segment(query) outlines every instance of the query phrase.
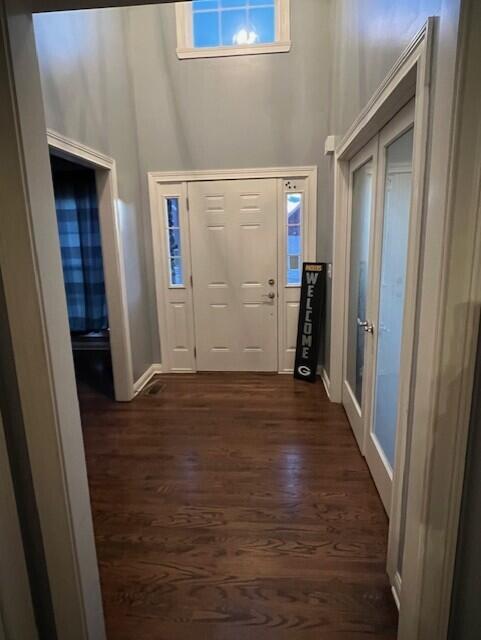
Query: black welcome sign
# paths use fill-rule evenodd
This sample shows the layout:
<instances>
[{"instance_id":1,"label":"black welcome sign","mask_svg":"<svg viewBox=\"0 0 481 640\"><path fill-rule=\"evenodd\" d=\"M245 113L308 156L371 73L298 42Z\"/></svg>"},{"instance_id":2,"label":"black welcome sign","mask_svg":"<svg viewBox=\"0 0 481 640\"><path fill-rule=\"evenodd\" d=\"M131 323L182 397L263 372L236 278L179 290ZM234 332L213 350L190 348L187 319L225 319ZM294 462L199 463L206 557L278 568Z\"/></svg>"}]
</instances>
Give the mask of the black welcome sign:
<instances>
[{"instance_id":1,"label":"black welcome sign","mask_svg":"<svg viewBox=\"0 0 481 640\"><path fill-rule=\"evenodd\" d=\"M303 263L303 271L296 354L294 373L294 377L300 379L311 382L316 380L321 334L321 324L325 295L325 263Z\"/></svg>"}]
</instances>

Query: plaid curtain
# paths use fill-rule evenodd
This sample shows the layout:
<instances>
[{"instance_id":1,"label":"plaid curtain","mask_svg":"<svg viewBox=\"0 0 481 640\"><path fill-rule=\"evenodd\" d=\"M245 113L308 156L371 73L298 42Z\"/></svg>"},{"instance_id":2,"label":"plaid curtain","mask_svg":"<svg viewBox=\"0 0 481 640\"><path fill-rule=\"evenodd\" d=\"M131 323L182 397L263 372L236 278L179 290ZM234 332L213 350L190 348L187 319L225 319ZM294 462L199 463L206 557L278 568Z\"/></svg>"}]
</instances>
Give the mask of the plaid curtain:
<instances>
[{"instance_id":1,"label":"plaid curtain","mask_svg":"<svg viewBox=\"0 0 481 640\"><path fill-rule=\"evenodd\" d=\"M53 180L62 259L70 328L72 332L97 332L107 329L108 323L98 210L95 176L93 171L85 170L71 171L53 170Z\"/></svg>"}]
</instances>

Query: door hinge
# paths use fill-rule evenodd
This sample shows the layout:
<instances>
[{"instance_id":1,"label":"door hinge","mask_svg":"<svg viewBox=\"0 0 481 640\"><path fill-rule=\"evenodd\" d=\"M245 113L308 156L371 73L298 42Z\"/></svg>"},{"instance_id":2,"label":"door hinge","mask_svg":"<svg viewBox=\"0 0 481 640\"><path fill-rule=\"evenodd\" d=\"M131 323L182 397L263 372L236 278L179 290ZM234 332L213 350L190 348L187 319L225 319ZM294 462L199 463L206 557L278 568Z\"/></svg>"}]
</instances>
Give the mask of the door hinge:
<instances>
[{"instance_id":1,"label":"door hinge","mask_svg":"<svg viewBox=\"0 0 481 640\"><path fill-rule=\"evenodd\" d=\"M195 346L194 349L194 358L197 358L197 351Z\"/></svg>"},{"instance_id":2,"label":"door hinge","mask_svg":"<svg viewBox=\"0 0 481 640\"><path fill-rule=\"evenodd\" d=\"M188 196L186 199L186 207L188 212L190 212L190 201Z\"/></svg>"},{"instance_id":3,"label":"door hinge","mask_svg":"<svg viewBox=\"0 0 481 640\"><path fill-rule=\"evenodd\" d=\"M190 282L192 288L193 286L193 277L194 276L190 275Z\"/></svg>"}]
</instances>

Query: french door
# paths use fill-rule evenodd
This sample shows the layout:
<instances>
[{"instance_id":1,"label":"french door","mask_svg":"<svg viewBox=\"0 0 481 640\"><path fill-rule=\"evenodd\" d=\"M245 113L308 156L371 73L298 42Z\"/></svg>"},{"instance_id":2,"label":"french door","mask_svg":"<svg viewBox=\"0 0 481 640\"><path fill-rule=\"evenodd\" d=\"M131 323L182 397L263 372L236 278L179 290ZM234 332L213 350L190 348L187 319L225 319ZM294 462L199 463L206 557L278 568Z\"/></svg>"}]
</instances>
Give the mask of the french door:
<instances>
[{"instance_id":1,"label":"french door","mask_svg":"<svg viewBox=\"0 0 481 640\"><path fill-rule=\"evenodd\" d=\"M410 227L414 116L414 103L409 103L351 162L350 178L351 182L349 212L350 230L350 248L347 293L347 316L345 332L345 356L343 402L354 432L365 457L387 513L390 514L397 433L400 381L403 375L402 364L408 244Z\"/></svg>"},{"instance_id":2,"label":"french door","mask_svg":"<svg viewBox=\"0 0 481 640\"><path fill-rule=\"evenodd\" d=\"M378 142L377 137L363 148L351 162L349 180L350 206L349 227L348 231L349 243L348 285L346 287L346 306L347 312L345 330L343 397L344 406L360 449L364 452L365 418L369 380L366 375L371 369L371 350L367 348L365 328L366 318L372 316L372 303L369 295L372 267L373 228Z\"/></svg>"}]
</instances>

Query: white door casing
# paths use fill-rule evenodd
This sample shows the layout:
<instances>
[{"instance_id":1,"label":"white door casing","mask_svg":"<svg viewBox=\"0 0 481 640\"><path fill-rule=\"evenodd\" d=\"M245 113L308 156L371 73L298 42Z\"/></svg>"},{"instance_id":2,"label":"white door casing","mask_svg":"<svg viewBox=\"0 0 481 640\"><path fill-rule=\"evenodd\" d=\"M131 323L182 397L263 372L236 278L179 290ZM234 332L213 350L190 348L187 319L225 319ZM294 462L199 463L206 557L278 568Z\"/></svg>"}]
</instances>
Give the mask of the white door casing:
<instances>
[{"instance_id":1,"label":"white door casing","mask_svg":"<svg viewBox=\"0 0 481 640\"><path fill-rule=\"evenodd\" d=\"M167 373L193 372L204 369L197 362L200 344L194 327L199 325L193 297L199 277L202 282L205 255L213 257L216 253L199 249L199 275L191 265L196 255L197 220L196 215L197 183L204 183L204 189L213 190L209 197L223 197L221 183L228 184L229 202L237 206L231 194L239 191L239 185L250 183L247 195L263 194L261 208L270 208L269 221L264 219L259 229L253 216L258 205L244 203L241 208L246 209L251 218L248 222L244 211L244 232L265 234L265 242L259 242L259 251L253 244L246 256L254 266L257 258L263 264L258 281L264 281L265 290L261 292L252 273L245 279L251 286L243 286L239 291L252 297L243 299L249 311L265 314L268 323L248 336L242 330L237 337L239 351L242 340L248 337L251 344L244 343L247 350L243 357L249 364L235 362L227 367L232 370L259 370L292 373L294 364L300 291L300 286L287 283L287 198L289 194L300 194L302 199L302 235L301 260L314 262L316 255L317 167L291 168L226 170L228 171L149 173L149 179L159 336L162 350L162 372ZM168 247L169 241L165 222L167 198L178 196L180 205L183 285L172 287L170 281ZM222 264L231 271L239 268L240 262L229 254ZM211 301L217 311L225 310L224 303ZM226 360L227 352L219 350L214 353ZM212 290L219 296L223 287L213 286ZM240 328L241 320L237 317L233 320ZM267 297L268 293L277 295L273 300ZM211 227L223 226L212 221ZM221 330L227 330L228 323L224 323ZM223 214L210 212L209 217ZM266 284L271 278L275 285ZM211 203L210 208L216 210L216 205ZM261 346L253 343L262 340ZM203 298L199 298L202 307Z\"/></svg>"},{"instance_id":2,"label":"white door casing","mask_svg":"<svg viewBox=\"0 0 481 640\"><path fill-rule=\"evenodd\" d=\"M189 184L190 219L197 368L202 371L277 371L277 224L276 181L272 179L197 182Z\"/></svg>"}]
</instances>

